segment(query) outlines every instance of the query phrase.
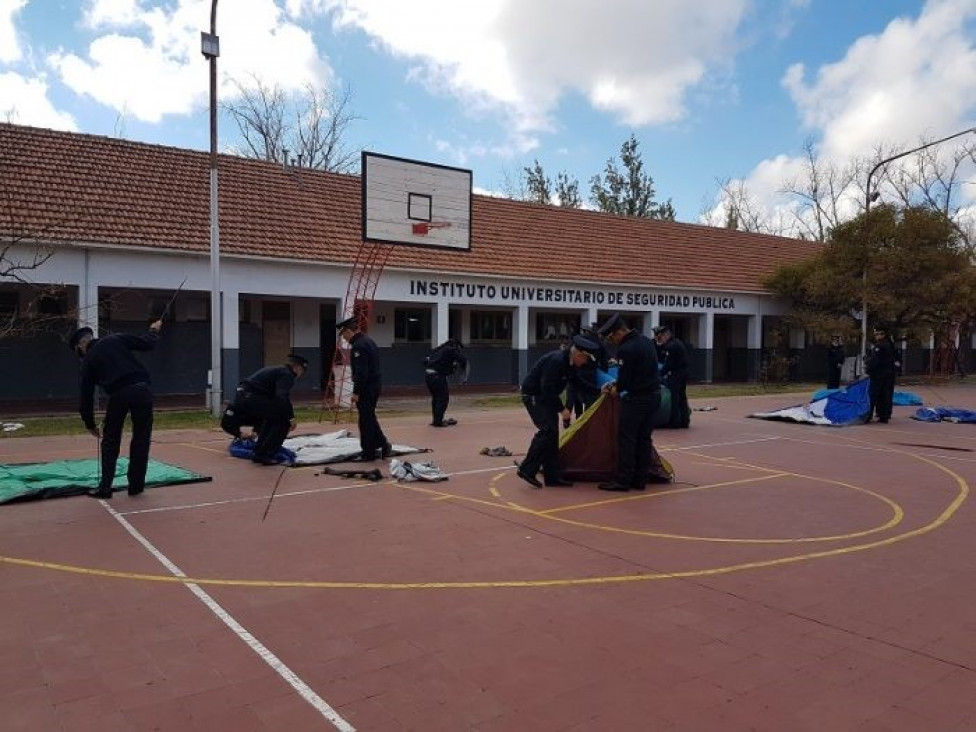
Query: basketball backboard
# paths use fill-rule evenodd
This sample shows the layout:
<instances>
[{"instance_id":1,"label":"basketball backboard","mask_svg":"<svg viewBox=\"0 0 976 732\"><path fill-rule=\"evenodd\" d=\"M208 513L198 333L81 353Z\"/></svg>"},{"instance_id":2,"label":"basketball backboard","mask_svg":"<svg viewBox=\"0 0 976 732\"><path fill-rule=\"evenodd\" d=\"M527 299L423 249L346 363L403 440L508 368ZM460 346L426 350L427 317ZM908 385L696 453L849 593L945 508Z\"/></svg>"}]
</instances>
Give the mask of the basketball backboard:
<instances>
[{"instance_id":1,"label":"basketball backboard","mask_svg":"<svg viewBox=\"0 0 976 732\"><path fill-rule=\"evenodd\" d=\"M367 152L362 152L362 240L399 244L421 245L464 250L470 249L472 172L468 170Z\"/></svg>"}]
</instances>

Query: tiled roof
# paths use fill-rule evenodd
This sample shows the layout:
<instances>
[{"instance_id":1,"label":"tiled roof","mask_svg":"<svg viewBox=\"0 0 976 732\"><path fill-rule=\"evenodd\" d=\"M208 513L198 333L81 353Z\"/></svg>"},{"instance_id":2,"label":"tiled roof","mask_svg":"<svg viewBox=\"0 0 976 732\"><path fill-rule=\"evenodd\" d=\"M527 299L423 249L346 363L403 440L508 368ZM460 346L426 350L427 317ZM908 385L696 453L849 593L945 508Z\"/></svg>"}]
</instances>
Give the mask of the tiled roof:
<instances>
[{"instance_id":1,"label":"tiled roof","mask_svg":"<svg viewBox=\"0 0 976 732\"><path fill-rule=\"evenodd\" d=\"M472 207L472 246L469 252L397 246L386 266L433 271L592 282L756 292L763 290L759 280L779 265L807 258L819 249L816 243L689 224L653 221L475 195ZM0 233L25 235L58 242L105 244L209 252L209 155L203 152L0 123ZM331 262L352 263L360 243L361 178L310 170L286 171L278 164L221 155L219 161L221 253Z\"/></svg>"}]
</instances>

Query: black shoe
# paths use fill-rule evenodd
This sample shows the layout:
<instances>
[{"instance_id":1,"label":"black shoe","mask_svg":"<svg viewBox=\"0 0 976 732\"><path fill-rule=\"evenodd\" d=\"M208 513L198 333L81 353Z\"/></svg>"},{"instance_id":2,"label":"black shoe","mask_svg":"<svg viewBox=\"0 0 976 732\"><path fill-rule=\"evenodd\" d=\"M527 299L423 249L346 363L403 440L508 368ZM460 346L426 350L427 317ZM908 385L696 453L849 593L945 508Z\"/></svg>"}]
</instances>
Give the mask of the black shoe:
<instances>
[{"instance_id":1,"label":"black shoe","mask_svg":"<svg viewBox=\"0 0 976 732\"><path fill-rule=\"evenodd\" d=\"M519 469L517 472L517 476L531 485L536 488L542 488L543 484L533 475L531 475Z\"/></svg>"},{"instance_id":2,"label":"black shoe","mask_svg":"<svg viewBox=\"0 0 976 732\"><path fill-rule=\"evenodd\" d=\"M571 487L575 484L571 481L561 478L552 480L545 480L545 486L550 487Z\"/></svg>"},{"instance_id":3,"label":"black shoe","mask_svg":"<svg viewBox=\"0 0 976 732\"><path fill-rule=\"evenodd\" d=\"M144 493L144 486L136 488L130 486L127 491L129 496L135 496Z\"/></svg>"},{"instance_id":4,"label":"black shoe","mask_svg":"<svg viewBox=\"0 0 976 732\"><path fill-rule=\"evenodd\" d=\"M443 422L433 422L429 424L429 426L438 427L443 427L448 426Z\"/></svg>"},{"instance_id":5,"label":"black shoe","mask_svg":"<svg viewBox=\"0 0 976 732\"><path fill-rule=\"evenodd\" d=\"M390 443L386 443L381 449L381 458L389 458L393 456L393 448Z\"/></svg>"},{"instance_id":6,"label":"black shoe","mask_svg":"<svg viewBox=\"0 0 976 732\"><path fill-rule=\"evenodd\" d=\"M889 422L889 419L885 419L881 419L877 420L881 423L886 424Z\"/></svg>"},{"instance_id":7,"label":"black shoe","mask_svg":"<svg viewBox=\"0 0 976 732\"><path fill-rule=\"evenodd\" d=\"M640 491L644 491L646 488L645 484L636 484L631 486L631 490Z\"/></svg>"},{"instance_id":8,"label":"black shoe","mask_svg":"<svg viewBox=\"0 0 976 732\"><path fill-rule=\"evenodd\" d=\"M443 425L446 426L452 426L457 424L457 420L452 418L448 418L443 421Z\"/></svg>"},{"instance_id":9,"label":"black shoe","mask_svg":"<svg viewBox=\"0 0 976 732\"><path fill-rule=\"evenodd\" d=\"M598 485L599 489L604 491L619 492L629 492L631 487L615 482L605 482Z\"/></svg>"},{"instance_id":10,"label":"black shoe","mask_svg":"<svg viewBox=\"0 0 976 732\"><path fill-rule=\"evenodd\" d=\"M377 460L377 452L375 451L371 453L361 452L351 457L349 460L355 462L372 462Z\"/></svg>"},{"instance_id":11,"label":"black shoe","mask_svg":"<svg viewBox=\"0 0 976 732\"><path fill-rule=\"evenodd\" d=\"M86 494L90 497L104 500L108 500L112 498L113 493L111 489L94 488L94 489L88 490Z\"/></svg>"},{"instance_id":12,"label":"black shoe","mask_svg":"<svg viewBox=\"0 0 976 732\"><path fill-rule=\"evenodd\" d=\"M252 456L252 462L264 466L270 466L279 464L279 461L272 457L260 456Z\"/></svg>"}]
</instances>

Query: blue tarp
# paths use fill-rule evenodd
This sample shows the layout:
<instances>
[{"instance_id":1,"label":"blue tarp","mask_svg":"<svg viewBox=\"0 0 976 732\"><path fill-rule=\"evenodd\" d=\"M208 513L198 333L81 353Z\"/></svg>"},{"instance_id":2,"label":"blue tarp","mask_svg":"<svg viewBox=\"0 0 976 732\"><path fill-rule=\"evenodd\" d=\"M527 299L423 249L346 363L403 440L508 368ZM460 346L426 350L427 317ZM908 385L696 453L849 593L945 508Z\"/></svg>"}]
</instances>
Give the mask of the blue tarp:
<instances>
[{"instance_id":1,"label":"blue tarp","mask_svg":"<svg viewBox=\"0 0 976 732\"><path fill-rule=\"evenodd\" d=\"M893 397L893 406L919 406L923 404L923 400L917 394L910 392L895 391ZM812 400L817 400L839 391L843 391L840 389L821 389L813 393Z\"/></svg>"},{"instance_id":2,"label":"blue tarp","mask_svg":"<svg viewBox=\"0 0 976 732\"><path fill-rule=\"evenodd\" d=\"M768 412L755 413L749 416L756 418L797 422L798 423L831 426L846 426L862 422L870 410L870 401L868 391L869 379L862 379L841 390L830 390L824 397L816 398L807 403Z\"/></svg>"},{"instance_id":3,"label":"blue tarp","mask_svg":"<svg viewBox=\"0 0 976 732\"><path fill-rule=\"evenodd\" d=\"M912 417L912 419L928 422L938 422L942 421L968 423L976 423L976 412L968 410L945 407L937 407L935 408L923 408L918 410Z\"/></svg>"}]
</instances>

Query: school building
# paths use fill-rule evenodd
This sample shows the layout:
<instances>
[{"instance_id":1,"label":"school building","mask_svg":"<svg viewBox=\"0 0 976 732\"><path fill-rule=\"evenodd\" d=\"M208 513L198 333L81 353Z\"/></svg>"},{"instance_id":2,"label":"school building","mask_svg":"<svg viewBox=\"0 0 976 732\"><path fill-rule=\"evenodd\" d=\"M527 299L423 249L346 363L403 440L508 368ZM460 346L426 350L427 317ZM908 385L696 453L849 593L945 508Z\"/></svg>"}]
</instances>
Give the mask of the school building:
<instances>
[{"instance_id":1,"label":"school building","mask_svg":"<svg viewBox=\"0 0 976 732\"><path fill-rule=\"evenodd\" d=\"M762 279L780 265L799 261L817 252L818 243L695 225L646 220L475 195L470 197L470 248L394 246L376 290L368 332L381 348L385 388L422 386L424 357L431 347L451 336L460 338L472 363L470 385L514 387L539 355L557 346L560 337L619 311L644 332L665 323L690 347L694 381L755 380L784 306L763 289ZM0 287L0 401L71 399L76 391L77 359L64 344L77 324L90 324L97 332L141 332L184 283L167 319L160 345L147 358L157 395L205 395L211 345L210 164L207 153L0 123L0 226L6 271ZM363 234L364 201L361 178L219 155L220 291L224 395L231 392L239 379L295 350L310 360L310 374L296 388L309 397L322 392L335 347L335 326ZM825 368L822 346L809 347L801 331L788 335L802 377L821 378Z\"/></svg>"}]
</instances>

